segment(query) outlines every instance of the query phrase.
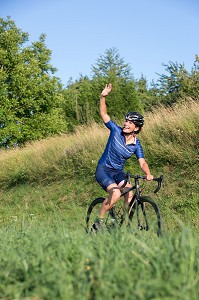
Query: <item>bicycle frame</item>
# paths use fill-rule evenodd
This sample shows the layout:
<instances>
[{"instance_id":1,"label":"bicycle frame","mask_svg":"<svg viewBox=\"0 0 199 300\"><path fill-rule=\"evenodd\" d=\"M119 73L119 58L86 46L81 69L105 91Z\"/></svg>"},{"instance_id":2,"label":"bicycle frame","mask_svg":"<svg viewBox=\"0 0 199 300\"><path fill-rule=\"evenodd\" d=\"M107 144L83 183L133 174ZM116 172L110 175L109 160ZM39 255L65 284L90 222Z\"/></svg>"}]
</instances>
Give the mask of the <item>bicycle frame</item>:
<instances>
[{"instance_id":1,"label":"bicycle frame","mask_svg":"<svg viewBox=\"0 0 199 300\"><path fill-rule=\"evenodd\" d=\"M121 196L125 196L129 192L133 191L133 195L129 204L123 206L115 204L109 211L104 223L107 228L112 228L115 224L122 225L125 220L130 224L136 222L139 229L149 230L149 224L148 220L150 221L150 227L152 230L157 232L158 236L161 235L161 214L159 208L155 202L151 197L144 195L143 197L141 194L143 189L140 190L139 179L146 179L146 176L135 175L131 175L128 173L126 173L124 183L121 188ZM87 226L87 230L89 233L89 226L95 229L92 224L95 224L96 217L98 217L99 212L98 207L99 209L105 199L104 197L99 197L94 199L90 205L87 212L86 222ZM157 193L161 187L161 185L163 182L163 175L157 178L153 178L153 180L158 182L158 185L154 193ZM134 183L130 187L126 187L127 182L131 183L130 178L134 178ZM90 215L95 216L91 222ZM140 210L140 216L138 215ZM126 215L125 211L128 212ZM127 215L129 217L126 219ZM147 216L149 217L147 221Z\"/></svg>"},{"instance_id":2,"label":"bicycle frame","mask_svg":"<svg viewBox=\"0 0 199 300\"><path fill-rule=\"evenodd\" d=\"M121 193L121 196L123 196L129 192L135 189L135 193L133 194L137 197L140 197L139 181L139 179L137 178L135 178L135 185L131 187L126 189L125 191Z\"/></svg>"},{"instance_id":3,"label":"bicycle frame","mask_svg":"<svg viewBox=\"0 0 199 300\"><path fill-rule=\"evenodd\" d=\"M133 175L131 175L128 173L127 172L125 181L122 187L123 189L126 185L128 181L130 184L130 178L134 178L135 185L134 183L134 185L130 187L125 189L126 190L121 193L121 197L125 195L130 192L130 191L135 190L129 205L130 206L130 210L127 212L130 213L133 208L134 202L135 204L135 209L138 223L138 227L139 229L143 229L143 228L140 221L139 214L139 210L138 208L140 203L141 207L141 209L143 214L146 226L144 229L147 230L149 230L149 224L147 218L145 209L145 205L141 202L139 203L139 198L141 197L141 193L139 183L139 178L143 179L147 179L146 178L145 176ZM163 175L162 175L158 178L157 178L152 179L158 182L158 186L154 192L155 193L157 193L159 190L163 181Z\"/></svg>"},{"instance_id":4,"label":"bicycle frame","mask_svg":"<svg viewBox=\"0 0 199 300\"><path fill-rule=\"evenodd\" d=\"M128 213L130 212L135 201L136 217L137 215L138 224L138 228L142 229L141 228L141 225L139 217L138 203L139 199L141 192L140 194L139 182L139 178L137 177L134 178L136 184L131 187L127 188L121 193L121 197L125 195L130 192L130 191L135 190L135 191L130 202L129 206L131 207ZM144 206L145 205L141 204L141 208L144 216L147 227L150 227L148 226L148 222L147 220L145 211ZM129 180L128 181L129 183ZM125 184L126 186L126 183Z\"/></svg>"}]
</instances>

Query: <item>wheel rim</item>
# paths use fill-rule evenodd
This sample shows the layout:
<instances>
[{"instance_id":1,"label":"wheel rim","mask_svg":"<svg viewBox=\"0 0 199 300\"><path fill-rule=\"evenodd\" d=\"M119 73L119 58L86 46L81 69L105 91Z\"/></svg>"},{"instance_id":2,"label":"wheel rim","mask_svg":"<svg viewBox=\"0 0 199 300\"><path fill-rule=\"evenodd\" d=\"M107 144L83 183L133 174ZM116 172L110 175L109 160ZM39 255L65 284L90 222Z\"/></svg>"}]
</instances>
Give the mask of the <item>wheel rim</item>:
<instances>
[{"instance_id":1,"label":"wheel rim","mask_svg":"<svg viewBox=\"0 0 199 300\"><path fill-rule=\"evenodd\" d=\"M160 212L158 207L154 202L153 200L147 199L143 198L141 202L137 202L138 205L138 209L136 209L136 205L135 203L133 207L130 216L131 221L131 225L134 230L136 233L141 232L146 232L151 234L149 235L156 235L161 236L162 232L162 225ZM137 213L138 210L138 215Z\"/></svg>"}]
</instances>

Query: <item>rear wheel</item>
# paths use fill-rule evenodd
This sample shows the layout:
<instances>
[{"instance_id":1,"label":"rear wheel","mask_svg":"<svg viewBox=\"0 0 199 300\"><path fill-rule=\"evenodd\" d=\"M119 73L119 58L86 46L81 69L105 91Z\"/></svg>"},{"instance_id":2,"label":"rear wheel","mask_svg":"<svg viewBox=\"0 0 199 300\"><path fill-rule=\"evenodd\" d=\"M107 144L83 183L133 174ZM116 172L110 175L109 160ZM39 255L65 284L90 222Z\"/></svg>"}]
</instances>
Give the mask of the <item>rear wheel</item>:
<instances>
[{"instance_id":1,"label":"rear wheel","mask_svg":"<svg viewBox=\"0 0 199 300\"><path fill-rule=\"evenodd\" d=\"M124 220L124 209L122 204L120 202L122 201L118 201L106 214L103 224L108 230L114 227L122 224ZM105 198L99 197L101 198L96 198L90 205L87 212L86 221L86 229L87 233L93 232L92 231L92 226L97 218L98 218L102 203L104 202Z\"/></svg>"},{"instance_id":2,"label":"rear wheel","mask_svg":"<svg viewBox=\"0 0 199 300\"><path fill-rule=\"evenodd\" d=\"M160 236L162 235L162 223L161 214L158 206L153 199L147 196L141 196L138 201L135 201L130 211L129 218L132 224L132 228L137 230L135 231L148 231L151 233L149 234L154 234Z\"/></svg>"}]
</instances>

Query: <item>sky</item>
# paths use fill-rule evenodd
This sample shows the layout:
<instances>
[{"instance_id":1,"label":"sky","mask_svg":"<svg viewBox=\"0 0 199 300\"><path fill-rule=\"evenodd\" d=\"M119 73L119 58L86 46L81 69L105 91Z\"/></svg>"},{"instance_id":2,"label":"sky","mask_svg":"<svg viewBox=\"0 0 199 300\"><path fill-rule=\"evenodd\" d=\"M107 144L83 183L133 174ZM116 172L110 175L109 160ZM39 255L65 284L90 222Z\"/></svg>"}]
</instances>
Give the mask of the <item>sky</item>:
<instances>
[{"instance_id":1,"label":"sky","mask_svg":"<svg viewBox=\"0 0 199 300\"><path fill-rule=\"evenodd\" d=\"M62 83L66 86L70 78L74 81L79 78L80 74L84 76L92 76L91 69L93 65L96 65L98 59L105 54L106 49L116 48L121 58L130 65L135 79L139 79L143 75L149 83L158 79L160 74L167 74L163 64L167 65L171 62L183 63L189 72L193 66L196 54L199 54L199 0L0 0L0 17L3 18L10 16L18 28L29 34L29 42L31 43L39 40L39 36L44 33L46 34L46 47L52 51L51 60L51 64L59 70L54 75L60 78Z\"/></svg>"}]
</instances>

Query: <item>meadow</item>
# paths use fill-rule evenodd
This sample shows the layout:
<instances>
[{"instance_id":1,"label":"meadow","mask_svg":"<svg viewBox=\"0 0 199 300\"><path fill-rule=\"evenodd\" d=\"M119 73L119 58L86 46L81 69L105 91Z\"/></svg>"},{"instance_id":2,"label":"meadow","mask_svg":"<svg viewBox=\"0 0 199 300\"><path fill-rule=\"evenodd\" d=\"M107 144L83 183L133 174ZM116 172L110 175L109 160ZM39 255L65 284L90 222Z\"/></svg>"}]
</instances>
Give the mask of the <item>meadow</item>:
<instances>
[{"instance_id":1,"label":"meadow","mask_svg":"<svg viewBox=\"0 0 199 300\"><path fill-rule=\"evenodd\" d=\"M144 183L146 192L155 199L162 212L164 237L151 236L149 232L142 232L138 235L128 228L120 228L111 233L106 232L94 236L85 234L85 216L88 205L96 197L106 195L95 181L94 174L96 165L107 141L108 131L102 124L93 123L86 126L78 127L74 133L57 136L29 144L22 148L0 151L0 232L1 236L0 251L0 299L26 299L30 300L51 299L109 299L157 299L177 299L196 300L199 296L199 240L198 236L199 222L198 168L199 102L190 100L170 108L161 107L146 115L144 129L139 135L145 151L145 157L154 175L164 174L165 186L157 195L152 194L156 183ZM135 159L130 159L125 169L138 174L140 170Z\"/></svg>"}]
</instances>

